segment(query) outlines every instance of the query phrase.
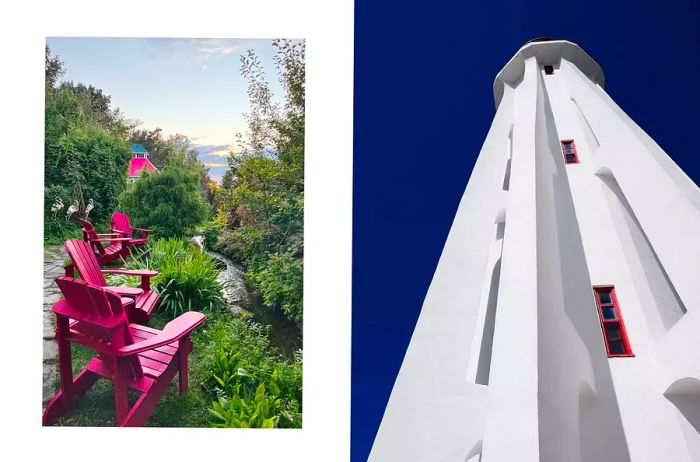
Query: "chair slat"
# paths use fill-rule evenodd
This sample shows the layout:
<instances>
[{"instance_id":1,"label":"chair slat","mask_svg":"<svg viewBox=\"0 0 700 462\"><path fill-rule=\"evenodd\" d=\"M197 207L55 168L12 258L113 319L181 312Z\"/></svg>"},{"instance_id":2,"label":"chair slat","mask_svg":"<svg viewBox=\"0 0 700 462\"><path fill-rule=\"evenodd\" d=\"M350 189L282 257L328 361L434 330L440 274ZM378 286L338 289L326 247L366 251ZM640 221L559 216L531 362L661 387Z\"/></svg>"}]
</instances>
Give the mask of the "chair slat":
<instances>
[{"instance_id":1,"label":"chair slat","mask_svg":"<svg viewBox=\"0 0 700 462\"><path fill-rule=\"evenodd\" d=\"M112 226L113 228L125 233L130 239L132 236L132 232L129 218L126 214L119 212L115 212L112 216Z\"/></svg>"},{"instance_id":2,"label":"chair slat","mask_svg":"<svg viewBox=\"0 0 700 462\"><path fill-rule=\"evenodd\" d=\"M82 279L91 284L102 286L108 285L103 275L99 264L89 243L77 240L69 240L65 242L65 247L70 257L75 264L79 274Z\"/></svg>"}]
</instances>

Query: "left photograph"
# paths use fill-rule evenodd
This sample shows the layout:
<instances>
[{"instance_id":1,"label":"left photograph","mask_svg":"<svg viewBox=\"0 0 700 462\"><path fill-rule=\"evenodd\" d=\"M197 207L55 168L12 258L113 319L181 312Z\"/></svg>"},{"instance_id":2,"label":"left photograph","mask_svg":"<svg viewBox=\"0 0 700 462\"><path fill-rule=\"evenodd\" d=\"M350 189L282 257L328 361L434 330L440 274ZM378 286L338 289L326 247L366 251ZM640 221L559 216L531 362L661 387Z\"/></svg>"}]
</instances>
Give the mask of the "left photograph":
<instances>
[{"instance_id":1,"label":"left photograph","mask_svg":"<svg viewBox=\"0 0 700 462\"><path fill-rule=\"evenodd\" d=\"M43 390L43 426L119 426L262 428L302 428L304 210L305 40L301 39L136 38L47 37L45 48Z\"/></svg>"}]
</instances>

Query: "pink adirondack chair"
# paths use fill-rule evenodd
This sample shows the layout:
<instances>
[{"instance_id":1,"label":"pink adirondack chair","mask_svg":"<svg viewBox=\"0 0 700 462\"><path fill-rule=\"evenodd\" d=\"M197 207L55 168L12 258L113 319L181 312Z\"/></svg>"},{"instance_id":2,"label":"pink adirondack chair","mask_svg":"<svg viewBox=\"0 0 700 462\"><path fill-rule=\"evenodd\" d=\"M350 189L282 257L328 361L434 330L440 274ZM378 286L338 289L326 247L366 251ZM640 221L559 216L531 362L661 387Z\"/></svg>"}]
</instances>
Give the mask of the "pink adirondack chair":
<instances>
[{"instance_id":1,"label":"pink adirondack chair","mask_svg":"<svg viewBox=\"0 0 700 462\"><path fill-rule=\"evenodd\" d=\"M151 278L159 274L154 270L101 269L89 243L78 240L67 240L64 245L72 262L66 266L66 277L73 277L73 268L76 269L81 279L90 284L100 287L106 287L123 297L133 298L135 303L128 306L128 317L131 322L143 324L147 323L160 302L160 298L156 291L151 290L150 283ZM141 288L136 288L121 286L108 286L103 274L118 274L141 277Z\"/></svg>"},{"instance_id":2,"label":"pink adirondack chair","mask_svg":"<svg viewBox=\"0 0 700 462\"><path fill-rule=\"evenodd\" d=\"M152 232L152 230L132 227L130 223L129 217L126 213L116 212L112 216L112 231L130 239L129 245L137 247L145 245L148 241L148 233ZM134 237L133 232L137 231L141 237Z\"/></svg>"},{"instance_id":3,"label":"pink adirondack chair","mask_svg":"<svg viewBox=\"0 0 700 462\"><path fill-rule=\"evenodd\" d=\"M84 241L89 243L92 247L98 262L101 265L105 265L119 258L128 256L129 250L128 246L130 239L118 233L98 234L93 225L88 221L83 219L79 219L82 229ZM106 248L103 243L110 243Z\"/></svg>"},{"instance_id":4,"label":"pink adirondack chair","mask_svg":"<svg viewBox=\"0 0 700 462\"><path fill-rule=\"evenodd\" d=\"M136 324L129 324L127 317L128 305L135 303L131 299L122 297L108 288L99 287L69 277L60 277L55 280L65 297L52 306L57 322L56 334L61 390L47 405L42 418L43 425L49 425L67 410L73 401L86 392L101 376L113 382L115 403L115 417L118 426L143 426L175 376L179 374L179 393L185 393L188 387L188 357L193 348L189 334L206 320L205 314L195 312L187 312L169 323L160 331ZM72 377L71 343L81 344L95 351L96 355L80 373ZM142 393L133 406L129 407L127 392L129 387Z\"/></svg>"}]
</instances>

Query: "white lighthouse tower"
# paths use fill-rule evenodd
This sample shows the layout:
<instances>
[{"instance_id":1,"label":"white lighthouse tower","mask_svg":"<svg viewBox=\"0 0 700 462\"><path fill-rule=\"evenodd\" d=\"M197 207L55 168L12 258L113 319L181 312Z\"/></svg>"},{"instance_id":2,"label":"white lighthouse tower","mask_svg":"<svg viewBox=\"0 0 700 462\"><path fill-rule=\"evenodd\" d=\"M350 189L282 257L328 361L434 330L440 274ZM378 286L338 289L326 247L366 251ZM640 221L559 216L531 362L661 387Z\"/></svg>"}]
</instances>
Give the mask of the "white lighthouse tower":
<instances>
[{"instance_id":1,"label":"white lighthouse tower","mask_svg":"<svg viewBox=\"0 0 700 462\"><path fill-rule=\"evenodd\" d=\"M617 462L700 461L700 190L650 137L625 114L605 92L601 67L576 44L566 41L539 39L525 44L498 74L494 84L496 113L457 212L396 381L371 452L369 461L456 462Z\"/></svg>"}]
</instances>

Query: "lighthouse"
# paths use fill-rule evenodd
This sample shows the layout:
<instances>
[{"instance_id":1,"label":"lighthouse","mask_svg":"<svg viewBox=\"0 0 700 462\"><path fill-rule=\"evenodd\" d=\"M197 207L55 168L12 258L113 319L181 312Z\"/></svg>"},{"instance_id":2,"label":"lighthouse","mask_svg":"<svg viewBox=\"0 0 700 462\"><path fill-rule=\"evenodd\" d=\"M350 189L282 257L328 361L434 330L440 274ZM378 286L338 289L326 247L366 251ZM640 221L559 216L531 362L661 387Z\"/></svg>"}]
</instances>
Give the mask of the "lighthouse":
<instances>
[{"instance_id":1,"label":"lighthouse","mask_svg":"<svg viewBox=\"0 0 700 462\"><path fill-rule=\"evenodd\" d=\"M375 462L410 461L450 462L583 462L700 461L700 190L671 159L606 93L603 69L580 46L565 40L536 39L523 45L496 76L493 89L497 111L457 211L386 408L368 460Z\"/></svg>"}]
</instances>

